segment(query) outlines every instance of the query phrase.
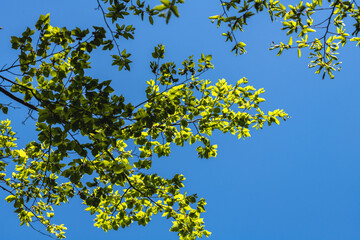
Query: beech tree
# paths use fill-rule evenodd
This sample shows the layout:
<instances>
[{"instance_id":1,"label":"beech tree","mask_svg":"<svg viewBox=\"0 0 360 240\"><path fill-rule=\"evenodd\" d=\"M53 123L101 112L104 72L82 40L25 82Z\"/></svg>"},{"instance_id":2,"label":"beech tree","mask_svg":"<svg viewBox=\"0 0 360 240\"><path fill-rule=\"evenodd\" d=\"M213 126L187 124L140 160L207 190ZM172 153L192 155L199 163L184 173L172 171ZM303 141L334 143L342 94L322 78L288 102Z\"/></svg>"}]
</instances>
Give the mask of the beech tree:
<instances>
[{"instance_id":1,"label":"beech tree","mask_svg":"<svg viewBox=\"0 0 360 240\"><path fill-rule=\"evenodd\" d=\"M289 117L282 109L265 111L262 107L264 89L254 89L244 77L235 84L229 84L224 78L213 83L202 78L204 74L213 68L211 55L201 54L197 60L191 56L180 64L164 61L165 45L154 46L150 68L154 79L147 79L146 98L141 102L129 102L118 92L111 87L111 80L96 79L88 75L87 71L91 66L90 59L94 50L100 50L111 55L113 59L112 65L120 71L131 71L131 61L136 61L126 49L121 49L117 41L134 38L135 27L126 19L130 14L156 25L155 18L164 18L165 22L176 21L173 17L181 17L177 7L185 2L181 0L163 0L159 2L122 0L97 0L99 13L103 15L103 22L85 29L76 28L71 30L50 25L50 14L41 15L34 26L28 27L21 35L11 37L12 48L18 50L18 57L0 70L0 91L9 101L0 103L1 111L9 116L2 116L0 142L0 189L8 194L5 200L14 207L20 222L54 238L65 238L65 225L52 222L55 213L53 207L69 202L75 198L81 198L88 212L95 216L95 225L105 231L128 227L135 222L145 226L154 214L161 214L173 222L170 231L177 232L180 239L195 239L210 235L201 216L205 209L206 201L195 194L188 194L183 183L185 177L179 173L168 179L148 171L158 158L170 156L172 148L195 144L198 157L203 158L217 157L217 145L211 139L211 134L216 130L243 138L250 137L250 129L261 129L266 125L278 124ZM300 58L304 51L310 58L309 66L324 77L334 78L334 71L340 70L340 62L337 57L338 49L353 40L359 46L360 10L356 1L330 0L326 1L316 0L286 6L284 1L233 0L227 1L219 0L219 11L208 19L224 31L225 41L230 42L230 51L240 55L246 53L246 44L238 40L246 27L248 19L261 12L267 11L271 20L281 21L285 32L289 37L288 42L273 43L270 49L277 50L279 55L286 50L294 49ZM14 101L29 111L28 117L36 120L37 140L29 142L25 148L17 148L15 131L10 127L14 112L11 108ZM349 33L345 28L345 23L353 23Z\"/></svg>"}]
</instances>

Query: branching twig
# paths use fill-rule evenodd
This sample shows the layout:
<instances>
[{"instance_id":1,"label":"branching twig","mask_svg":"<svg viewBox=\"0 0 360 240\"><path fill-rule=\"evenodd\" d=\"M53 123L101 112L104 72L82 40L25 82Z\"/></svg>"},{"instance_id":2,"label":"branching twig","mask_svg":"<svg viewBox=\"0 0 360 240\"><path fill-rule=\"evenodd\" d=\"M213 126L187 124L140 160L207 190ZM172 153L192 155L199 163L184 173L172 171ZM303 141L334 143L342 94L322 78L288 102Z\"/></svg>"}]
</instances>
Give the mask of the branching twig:
<instances>
[{"instance_id":1,"label":"branching twig","mask_svg":"<svg viewBox=\"0 0 360 240\"><path fill-rule=\"evenodd\" d=\"M118 44L116 40L112 30L106 19L106 15L104 10L99 0L97 0L98 6L102 13L104 21L111 34L114 44L115 43L119 56L121 56L121 52Z\"/></svg>"}]
</instances>

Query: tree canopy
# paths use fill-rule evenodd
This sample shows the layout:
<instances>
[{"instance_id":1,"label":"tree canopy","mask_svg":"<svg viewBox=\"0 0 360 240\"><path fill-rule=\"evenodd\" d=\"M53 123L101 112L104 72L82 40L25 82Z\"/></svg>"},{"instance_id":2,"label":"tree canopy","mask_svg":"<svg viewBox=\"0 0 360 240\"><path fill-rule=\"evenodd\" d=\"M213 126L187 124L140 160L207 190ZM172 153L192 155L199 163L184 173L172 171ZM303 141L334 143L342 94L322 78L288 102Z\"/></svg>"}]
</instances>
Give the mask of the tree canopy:
<instances>
[{"instance_id":1,"label":"tree canopy","mask_svg":"<svg viewBox=\"0 0 360 240\"><path fill-rule=\"evenodd\" d=\"M202 77L205 73L214 68L211 55L201 54L198 59L192 56L180 63L165 61L165 45L154 46L150 68L154 78L146 80L146 98L140 102L129 102L116 90L111 87L111 80L93 78L88 73L93 52L100 51L112 55L112 64L120 71L131 71L131 62L140 60L131 58L131 53L122 48L118 42L134 38L135 28L128 19L131 14L156 25L156 17L164 18L166 23L181 15L177 6L185 4L183 0L162 0L157 3L125 0L97 0L98 11L103 17L103 22L85 29L52 26L49 14L41 15L34 26L30 26L20 35L11 37L12 48L18 51L18 57L0 70L0 91L9 101L0 103L1 110L10 120L2 119L0 127L0 188L9 194L5 200L13 205L21 223L32 227L55 238L64 238L66 226L53 223L54 207L68 202L75 198L82 199L87 211L95 216L95 226L107 231L127 227L135 222L145 226L154 214L161 214L173 222L170 231L177 232L180 239L194 239L210 235L204 224L202 216L206 203L204 199L185 191L184 176L179 173L168 179L151 171L152 162L162 157L169 157L174 147L195 144L198 157L203 158L217 157L217 146L211 136L214 132L230 133L240 138L250 137L250 129L261 129L266 125L278 124L290 116L281 109L266 111L262 106L264 89L254 89L245 77L231 85L223 78L214 83ZM285 50L297 49L299 58L304 50L310 57L309 67L326 77L334 78L333 72L339 70L338 49L350 40L359 44L360 10L355 1L315 1L284 6L280 1L220 1L218 12L208 18L223 31L224 40L232 43L229 50L239 55L246 53L246 43L237 40L243 36L236 31L245 31L248 20L261 12L268 12L272 21L281 21L285 32L289 37L287 42L273 43L270 49L277 50L279 56ZM37 139L28 143L25 148L17 148L15 132L10 126L13 112L11 100L29 110L28 117L35 120ZM349 34L345 29L345 23L352 22Z\"/></svg>"}]
</instances>

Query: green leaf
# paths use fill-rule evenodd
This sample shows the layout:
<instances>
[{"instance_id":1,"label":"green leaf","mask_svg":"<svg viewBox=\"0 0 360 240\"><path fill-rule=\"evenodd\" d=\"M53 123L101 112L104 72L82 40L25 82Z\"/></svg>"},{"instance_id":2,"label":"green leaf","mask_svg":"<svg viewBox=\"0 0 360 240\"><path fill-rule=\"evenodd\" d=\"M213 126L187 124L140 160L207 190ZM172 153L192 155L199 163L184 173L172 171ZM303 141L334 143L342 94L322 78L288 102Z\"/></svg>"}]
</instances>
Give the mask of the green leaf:
<instances>
[{"instance_id":1,"label":"green leaf","mask_svg":"<svg viewBox=\"0 0 360 240\"><path fill-rule=\"evenodd\" d=\"M162 2L165 6L169 6L171 4L170 0L161 0L161 4Z\"/></svg>"},{"instance_id":2,"label":"green leaf","mask_svg":"<svg viewBox=\"0 0 360 240\"><path fill-rule=\"evenodd\" d=\"M117 166L112 167L112 170L115 172L113 173L120 174L124 171L124 167L120 165L115 165Z\"/></svg>"},{"instance_id":3,"label":"green leaf","mask_svg":"<svg viewBox=\"0 0 360 240\"><path fill-rule=\"evenodd\" d=\"M1 107L3 113L6 114L8 113L8 107Z\"/></svg>"},{"instance_id":4,"label":"green leaf","mask_svg":"<svg viewBox=\"0 0 360 240\"><path fill-rule=\"evenodd\" d=\"M15 200L16 198L16 196L14 195L10 195L4 199L9 203Z\"/></svg>"},{"instance_id":5,"label":"green leaf","mask_svg":"<svg viewBox=\"0 0 360 240\"><path fill-rule=\"evenodd\" d=\"M178 17L180 16L178 11L177 6L173 5L170 9L174 14L177 18Z\"/></svg>"},{"instance_id":6,"label":"green leaf","mask_svg":"<svg viewBox=\"0 0 360 240\"><path fill-rule=\"evenodd\" d=\"M162 11L168 8L167 6L163 5L157 5L159 6L155 6L153 9L157 11Z\"/></svg>"}]
</instances>

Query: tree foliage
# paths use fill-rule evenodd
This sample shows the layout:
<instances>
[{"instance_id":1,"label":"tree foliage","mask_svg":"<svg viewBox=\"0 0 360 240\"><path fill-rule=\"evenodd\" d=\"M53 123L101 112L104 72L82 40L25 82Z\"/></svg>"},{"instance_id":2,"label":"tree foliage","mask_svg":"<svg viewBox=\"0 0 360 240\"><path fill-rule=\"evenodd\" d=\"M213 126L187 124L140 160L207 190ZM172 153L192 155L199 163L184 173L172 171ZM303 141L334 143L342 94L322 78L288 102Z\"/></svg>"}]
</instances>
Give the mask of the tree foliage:
<instances>
[{"instance_id":1,"label":"tree foliage","mask_svg":"<svg viewBox=\"0 0 360 240\"><path fill-rule=\"evenodd\" d=\"M70 29L51 26L50 15L41 15L33 28L28 27L20 36L11 38L12 48L19 51L18 58L11 65L0 70L0 92L30 110L28 115L36 120L37 139L28 143L25 148L17 148L15 135L8 120L2 119L0 126L0 188L8 193L6 201L13 205L21 223L37 229L44 225L43 231L56 238L64 238L66 226L53 223L54 207L68 202L74 198L82 199L87 211L95 215L95 226L106 231L126 227L135 222L145 226L153 215L160 213L174 222L170 230L178 233L180 239L193 239L211 234L205 228L201 215L205 210L206 201L184 190L184 175L178 174L168 179L148 171L157 158L170 156L172 147L196 144L197 157L204 158L216 157L217 145L211 142L211 135L215 130L232 134L240 138L250 137L250 128L258 129L289 118L283 110L266 111L261 108L263 88L257 90L244 78L232 85L222 79L214 83L201 78L204 73L213 68L211 55L202 55L197 59L190 57L179 64L164 61L165 45L155 46L150 65L154 78L147 81L146 98L140 103L127 102L125 98L111 87L111 82L93 78L86 73L91 66L90 60L93 50L108 51L112 56L114 65L121 71L131 71L131 54L118 46L119 39L133 39L135 28L125 20L131 13L154 24L154 17L163 17L167 23L173 15L179 17L178 4L184 4L183 0L162 0L156 4L139 1L121 0L98 0L98 9L104 18L103 27L93 26L88 29ZM337 50L349 40L359 43L360 15L356 1L313 1L285 7L280 1L237 0L219 1L219 14L211 16L210 20L226 30L223 34L227 40L234 43L232 50L237 54L245 53L245 43L236 40L236 31L243 31L250 18L260 12L267 11L272 20L281 19L283 28L290 37L288 43L273 44L271 49L277 49L279 54L288 49L297 49L300 58L302 49L309 49L310 67L317 67L316 72L333 77L332 72L338 68ZM345 22L355 20L352 31L352 38L345 30ZM3 114L8 114L10 103L0 103ZM321 10L330 13L324 20L316 16Z\"/></svg>"},{"instance_id":2,"label":"tree foliage","mask_svg":"<svg viewBox=\"0 0 360 240\"><path fill-rule=\"evenodd\" d=\"M286 1L270 0L252 0L246 1L236 0L226 1L220 0L223 10L221 14L216 15L209 17L219 27L225 24L228 30L222 34L226 37L226 40L234 43L232 50L237 54L242 54L246 52L245 48L246 44L236 40L235 31L244 31L246 25L253 16L261 12L266 12L269 14L271 21L281 21L282 28L290 38L287 42L273 43L269 50L278 50L277 56L282 54L284 50L296 49L300 58L303 50L307 50L310 59L309 68L315 68L317 74L322 73L322 79L327 75L331 78L334 78L333 72L341 69L340 65L341 63L337 57L339 48L344 46L349 41L356 42L356 46L359 46L360 42L358 35L360 28L360 9L357 1L337 0L329 0L295 1L296 4L286 6ZM346 29L346 24L351 25L350 32Z\"/></svg>"}]
</instances>

